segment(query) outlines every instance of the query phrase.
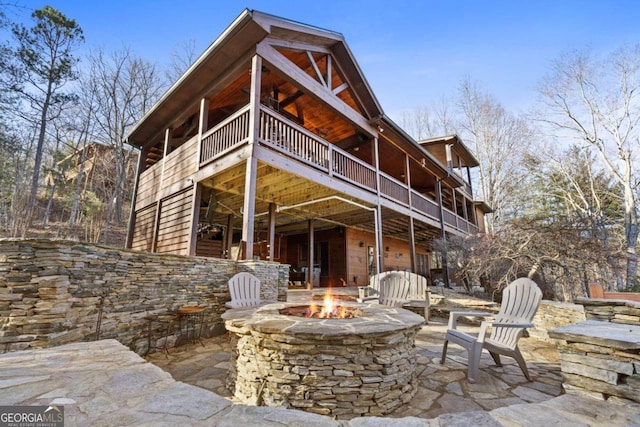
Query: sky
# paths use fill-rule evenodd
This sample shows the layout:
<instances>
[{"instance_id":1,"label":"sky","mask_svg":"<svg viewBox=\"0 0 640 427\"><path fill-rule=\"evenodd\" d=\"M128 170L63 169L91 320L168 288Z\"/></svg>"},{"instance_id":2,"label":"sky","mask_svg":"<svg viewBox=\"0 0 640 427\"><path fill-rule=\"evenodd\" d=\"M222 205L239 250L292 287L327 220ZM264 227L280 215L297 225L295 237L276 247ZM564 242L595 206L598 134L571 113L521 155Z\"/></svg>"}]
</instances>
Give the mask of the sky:
<instances>
[{"instance_id":1,"label":"sky","mask_svg":"<svg viewBox=\"0 0 640 427\"><path fill-rule=\"evenodd\" d=\"M454 102L461 80L468 77L513 113L524 112L535 103L537 85L550 68L550 64L562 54L575 49L589 49L597 54L606 54L624 45L640 43L640 2L636 0L453 0L443 1L423 0L367 1L345 0L336 1L236 0L51 0L47 1L16 0L20 8L12 10L8 17L29 25L31 11L49 4L77 21L85 33L85 51L97 47L115 50L127 46L143 58L156 61L163 66L169 63L171 51L193 40L199 53L204 51L246 7L342 34L386 114L397 121L401 112L440 103L443 99Z\"/></svg>"}]
</instances>

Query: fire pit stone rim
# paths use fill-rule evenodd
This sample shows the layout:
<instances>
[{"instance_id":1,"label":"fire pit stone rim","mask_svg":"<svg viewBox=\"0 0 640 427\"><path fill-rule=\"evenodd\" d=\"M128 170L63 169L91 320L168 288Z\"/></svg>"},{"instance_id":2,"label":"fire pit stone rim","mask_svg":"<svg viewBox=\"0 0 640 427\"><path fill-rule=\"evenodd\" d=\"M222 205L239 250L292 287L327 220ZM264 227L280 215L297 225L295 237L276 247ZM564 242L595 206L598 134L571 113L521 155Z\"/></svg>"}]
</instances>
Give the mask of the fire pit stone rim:
<instances>
[{"instance_id":1,"label":"fire pit stone rim","mask_svg":"<svg viewBox=\"0 0 640 427\"><path fill-rule=\"evenodd\" d=\"M227 310L222 316L228 329L236 329L240 328L265 333L273 333L286 330L286 334L299 334L335 337L357 334L361 336L381 334L395 332L399 330L417 328L424 324L424 318L408 310L371 303L365 304L349 302L340 302L341 305L358 307L363 313L359 317L343 319L330 318L326 319L298 317L280 314L280 310L290 307L305 305L300 303L275 302L254 307L247 307Z\"/></svg>"}]
</instances>

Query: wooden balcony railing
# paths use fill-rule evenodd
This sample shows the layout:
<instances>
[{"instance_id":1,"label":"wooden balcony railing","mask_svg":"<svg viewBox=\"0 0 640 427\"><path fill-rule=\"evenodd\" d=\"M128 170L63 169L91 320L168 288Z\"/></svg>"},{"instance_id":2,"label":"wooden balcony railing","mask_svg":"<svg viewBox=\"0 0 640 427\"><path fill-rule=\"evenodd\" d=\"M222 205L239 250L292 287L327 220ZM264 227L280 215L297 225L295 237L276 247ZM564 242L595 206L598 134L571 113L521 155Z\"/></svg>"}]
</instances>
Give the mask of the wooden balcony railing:
<instances>
[{"instance_id":1,"label":"wooden balcony railing","mask_svg":"<svg viewBox=\"0 0 640 427\"><path fill-rule=\"evenodd\" d=\"M457 215L445 208L443 211L444 222L447 224L456 228L458 228L457 219Z\"/></svg>"},{"instance_id":2,"label":"wooden balcony railing","mask_svg":"<svg viewBox=\"0 0 640 427\"><path fill-rule=\"evenodd\" d=\"M337 148L333 147L331 151L332 167L332 175L341 177L346 180L362 187L374 190L376 189L376 178L375 169L361 160Z\"/></svg>"},{"instance_id":3,"label":"wooden balcony railing","mask_svg":"<svg viewBox=\"0 0 640 427\"><path fill-rule=\"evenodd\" d=\"M440 209L437 203L419 193L412 191L411 196L412 207L416 210L424 213L431 217L438 218L440 217Z\"/></svg>"},{"instance_id":4,"label":"wooden balcony railing","mask_svg":"<svg viewBox=\"0 0 640 427\"><path fill-rule=\"evenodd\" d=\"M201 147L200 162L200 167L217 157L223 156L227 152L239 145L247 143L249 135L249 105L247 105L205 133L203 134Z\"/></svg>"},{"instance_id":5,"label":"wooden balcony railing","mask_svg":"<svg viewBox=\"0 0 640 427\"><path fill-rule=\"evenodd\" d=\"M329 152L329 143L324 141L305 129L298 127L293 123L269 109L261 108L260 115L260 124L259 137L261 142L298 159L306 163L319 168L328 172Z\"/></svg>"},{"instance_id":6,"label":"wooden balcony railing","mask_svg":"<svg viewBox=\"0 0 640 427\"><path fill-rule=\"evenodd\" d=\"M380 175L380 184L381 188L380 193L385 196L393 200L400 202L405 205L409 206L409 188L403 183L381 172Z\"/></svg>"},{"instance_id":7,"label":"wooden balcony railing","mask_svg":"<svg viewBox=\"0 0 640 427\"><path fill-rule=\"evenodd\" d=\"M270 109L261 106L259 117L258 139L259 143L313 167L323 171L332 176L373 192L377 192L376 171L374 167L333 145ZM246 106L205 133L202 139L200 166L224 155L236 147L248 142L249 134L249 106ZM404 183L381 172L380 177L380 195L409 207L416 211L439 220L440 216L440 209L436 202L412 190ZM444 214L445 223L457 229L465 229L477 228L452 212L445 209ZM411 190L411 201L409 197Z\"/></svg>"}]
</instances>

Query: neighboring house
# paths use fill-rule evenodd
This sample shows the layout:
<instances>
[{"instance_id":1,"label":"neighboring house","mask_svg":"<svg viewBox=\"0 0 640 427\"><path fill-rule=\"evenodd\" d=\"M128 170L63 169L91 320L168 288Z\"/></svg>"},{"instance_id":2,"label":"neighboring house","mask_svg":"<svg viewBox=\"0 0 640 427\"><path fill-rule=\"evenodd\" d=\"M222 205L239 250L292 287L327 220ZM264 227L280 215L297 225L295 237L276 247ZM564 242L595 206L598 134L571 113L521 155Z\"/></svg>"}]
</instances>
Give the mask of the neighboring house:
<instances>
[{"instance_id":1,"label":"neighboring house","mask_svg":"<svg viewBox=\"0 0 640 427\"><path fill-rule=\"evenodd\" d=\"M132 249L162 253L246 259L260 258L288 264L298 272L313 264L315 285L365 284L376 271L405 268L427 276L432 265L431 242L447 234L462 235L482 231L487 205L473 200L468 169L478 165L457 135L416 142L385 115L341 34L294 22L256 11L245 10L184 74L130 132L126 141L141 150L127 245Z\"/></svg>"},{"instance_id":2,"label":"neighboring house","mask_svg":"<svg viewBox=\"0 0 640 427\"><path fill-rule=\"evenodd\" d=\"M68 182L75 181L81 170L83 173L83 186L86 188L93 177L94 172L99 166L105 158L112 155L113 148L101 143L93 142L88 144L83 148L79 148L61 160L56 163L56 169L63 171L62 179ZM46 185L53 185L54 177L50 171L45 178Z\"/></svg>"}]
</instances>

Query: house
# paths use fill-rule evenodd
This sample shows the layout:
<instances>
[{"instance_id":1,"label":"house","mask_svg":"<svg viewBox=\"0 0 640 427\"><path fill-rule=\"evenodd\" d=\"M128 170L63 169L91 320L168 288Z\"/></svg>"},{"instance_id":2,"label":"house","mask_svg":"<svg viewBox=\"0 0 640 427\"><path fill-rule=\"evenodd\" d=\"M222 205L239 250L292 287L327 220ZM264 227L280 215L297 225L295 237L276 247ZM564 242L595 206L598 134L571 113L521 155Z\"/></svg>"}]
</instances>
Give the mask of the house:
<instances>
[{"instance_id":1,"label":"house","mask_svg":"<svg viewBox=\"0 0 640 427\"><path fill-rule=\"evenodd\" d=\"M141 150L126 246L141 251L239 259L264 259L291 265L291 279L312 282L316 287L362 284L378 271L405 268L428 276L433 261L430 242L447 234L463 235L482 231L487 205L473 199L469 170L478 163L456 135L417 142L386 116L341 34L250 10L243 11L127 135L127 142Z\"/></svg>"},{"instance_id":2,"label":"house","mask_svg":"<svg viewBox=\"0 0 640 427\"><path fill-rule=\"evenodd\" d=\"M81 147L76 149L55 164L55 169L60 172L60 179L66 182L71 182L76 181L79 174L82 173L82 184L84 188L90 187L90 184L93 180L97 170L104 169L105 162L113 161L113 147L99 142L90 142ZM47 186L53 185L55 180L55 175L50 170L45 177L45 182Z\"/></svg>"}]
</instances>

